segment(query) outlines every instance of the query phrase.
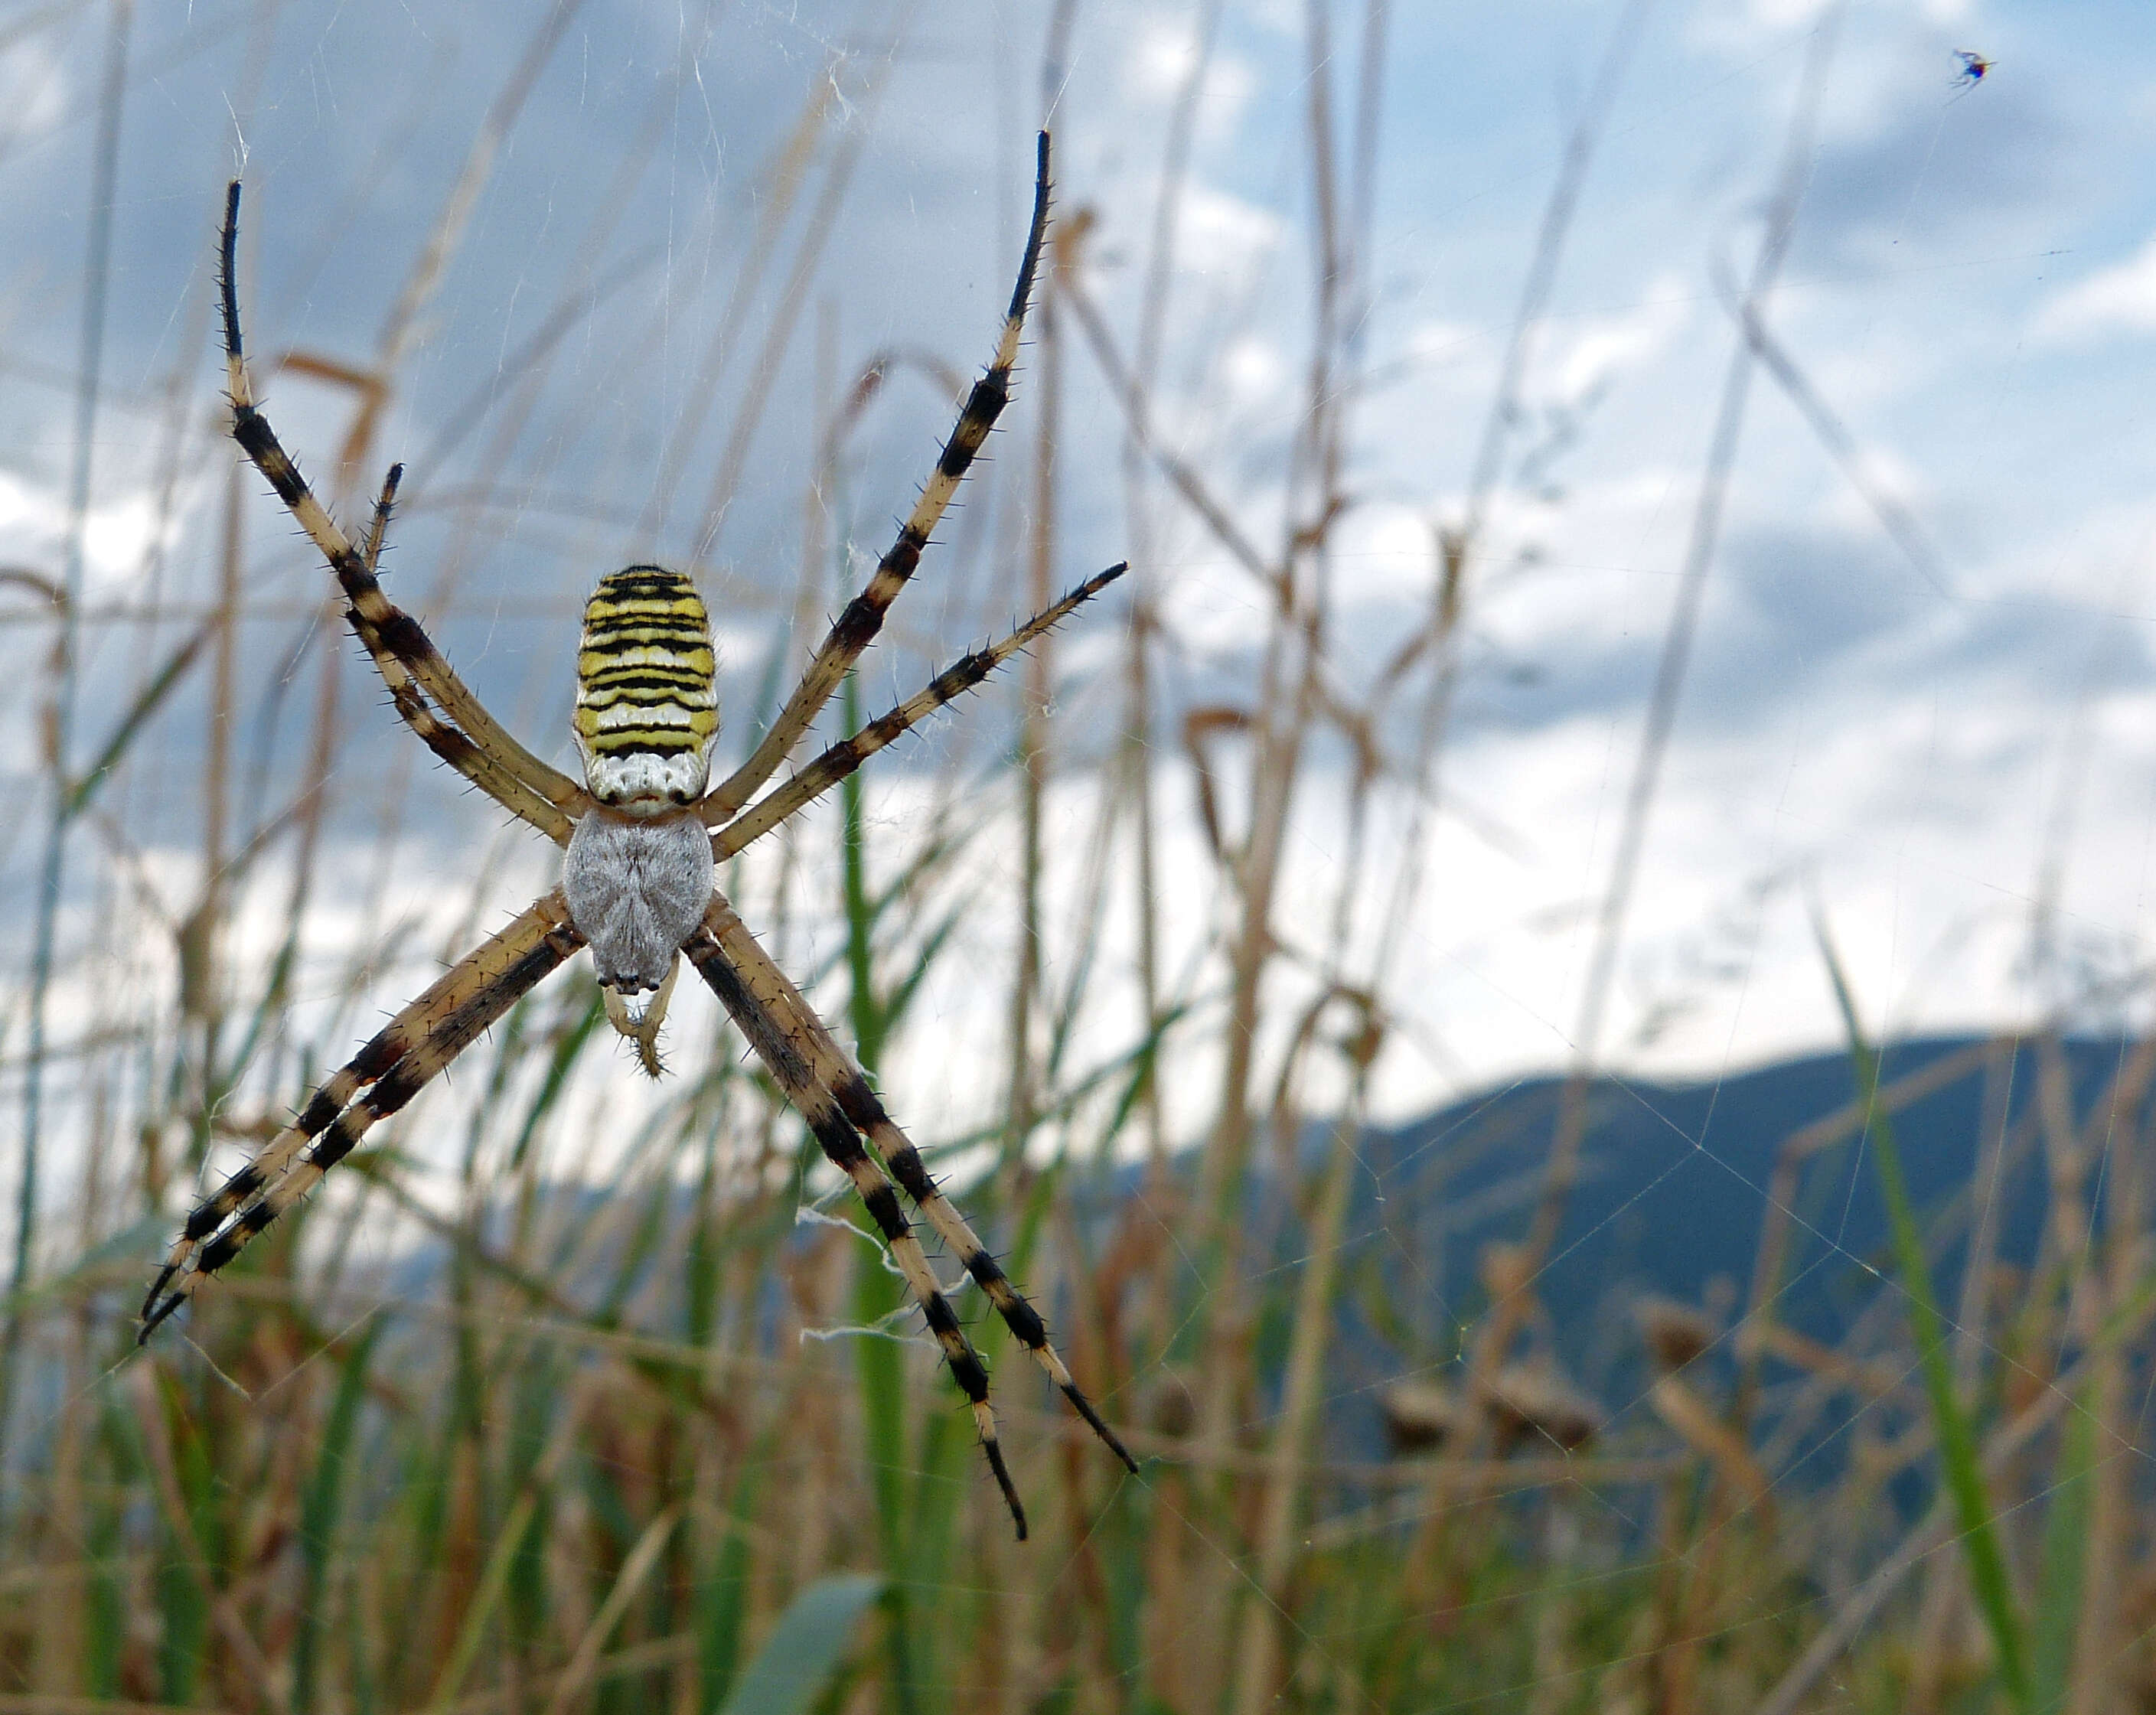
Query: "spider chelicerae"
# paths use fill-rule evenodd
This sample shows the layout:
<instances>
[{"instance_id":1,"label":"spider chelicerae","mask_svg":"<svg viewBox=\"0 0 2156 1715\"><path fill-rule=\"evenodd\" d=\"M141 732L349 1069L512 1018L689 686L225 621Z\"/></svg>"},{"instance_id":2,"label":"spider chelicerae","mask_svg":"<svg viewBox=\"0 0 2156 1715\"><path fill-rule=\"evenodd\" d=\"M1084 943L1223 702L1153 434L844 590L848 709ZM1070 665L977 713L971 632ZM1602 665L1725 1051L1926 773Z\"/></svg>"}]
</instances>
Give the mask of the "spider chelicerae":
<instances>
[{"instance_id":1,"label":"spider chelicerae","mask_svg":"<svg viewBox=\"0 0 2156 1715\"><path fill-rule=\"evenodd\" d=\"M328 562L343 592L348 620L408 727L440 758L511 813L566 848L562 882L436 981L317 1090L296 1118L194 1210L143 1304L140 1339L146 1340L213 1276L538 983L583 947L592 950L608 1018L657 1076L656 1035L685 953L865 1207L908 1284L972 1412L988 1463L1023 1540L1026 1517L1000 1449L986 1368L936 1280L899 1198L909 1199L1086 1421L1131 1471L1137 1465L1070 1374L1035 1312L937 1184L860 1071L716 887L716 865L789 819L921 720L963 694L1122 574L1122 563L1097 575L999 642L959 659L921 691L763 793L881 624L1006 401L1048 221L1050 145L1041 134L1029 240L993 362L972 389L917 503L871 578L839 614L798 685L747 760L714 787L707 780L718 721L709 615L689 578L654 565L635 565L602 578L585 610L573 726L585 776L581 785L526 750L487 713L413 619L387 599L375 573L403 467L390 469L362 542L350 540L315 496L256 406L243 351L234 277L240 184L230 185L221 235L221 290L233 436Z\"/></svg>"}]
</instances>

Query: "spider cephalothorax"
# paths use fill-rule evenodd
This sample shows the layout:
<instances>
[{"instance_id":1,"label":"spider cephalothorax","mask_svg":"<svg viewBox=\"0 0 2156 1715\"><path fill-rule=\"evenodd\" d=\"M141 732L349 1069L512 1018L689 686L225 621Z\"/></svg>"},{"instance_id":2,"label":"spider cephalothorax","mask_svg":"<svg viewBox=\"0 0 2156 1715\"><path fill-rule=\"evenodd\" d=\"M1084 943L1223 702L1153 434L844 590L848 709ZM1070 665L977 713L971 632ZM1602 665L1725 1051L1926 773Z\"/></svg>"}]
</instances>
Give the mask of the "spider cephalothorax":
<instances>
[{"instance_id":1,"label":"spider cephalothorax","mask_svg":"<svg viewBox=\"0 0 2156 1715\"><path fill-rule=\"evenodd\" d=\"M749 757L716 787L706 783L718 721L708 614L688 578L654 566L634 565L603 578L586 608L573 725L586 777L582 786L524 748L481 706L412 618L390 603L375 570L403 469L391 469L364 541L356 545L321 507L256 406L243 352L234 275L239 184L229 187L221 255L223 318L234 438L321 552L345 593L348 621L384 680L398 715L437 757L566 851L562 882L436 981L321 1086L289 1126L195 1209L142 1306L141 1339L157 1326L538 983L587 945L591 948L610 1017L656 1076L655 1037L681 955L686 955L864 1205L902 1272L972 1411L985 1456L1023 1538L1025 1518L1000 1449L986 1369L935 1278L900 1199L911 1202L1037 1363L1129 1470L1137 1466L1062 1364L1038 1315L927 1173L921 1157L844 1050L754 937L716 884L716 864L783 824L924 717L970 689L1124 572L1111 567L993 645L963 656L921 691L766 791L881 624L1005 403L1047 223L1049 147L1041 136L1029 240L993 361L970 392L934 470L875 574L836 619L803 678Z\"/></svg>"}]
</instances>

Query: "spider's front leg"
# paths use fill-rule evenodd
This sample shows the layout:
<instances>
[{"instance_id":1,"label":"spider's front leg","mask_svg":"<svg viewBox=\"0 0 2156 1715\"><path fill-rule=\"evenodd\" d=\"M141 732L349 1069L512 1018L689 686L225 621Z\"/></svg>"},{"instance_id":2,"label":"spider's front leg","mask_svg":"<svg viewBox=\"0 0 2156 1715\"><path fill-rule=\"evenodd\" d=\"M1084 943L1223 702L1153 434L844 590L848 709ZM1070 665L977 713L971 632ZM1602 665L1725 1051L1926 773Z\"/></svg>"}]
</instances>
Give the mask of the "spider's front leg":
<instances>
[{"instance_id":1,"label":"spider's front leg","mask_svg":"<svg viewBox=\"0 0 2156 1715\"><path fill-rule=\"evenodd\" d=\"M1000 641L959 658L919 692L828 748L767 796L713 832L714 855L721 862L785 822L932 714L983 683L1001 665L1127 572L1127 562L1119 562L1092 578Z\"/></svg>"},{"instance_id":2,"label":"spider's front leg","mask_svg":"<svg viewBox=\"0 0 2156 1715\"><path fill-rule=\"evenodd\" d=\"M220 250L222 310L234 437L321 552L345 593L349 621L382 676L399 714L434 753L516 815L563 845L590 801L578 784L532 755L496 722L450 667L417 621L389 602L375 577L375 565L403 467L393 467L377 506L364 552L354 546L312 491L256 404L244 350L236 284L237 221L242 188L237 180L229 186Z\"/></svg>"},{"instance_id":3,"label":"spider's front leg","mask_svg":"<svg viewBox=\"0 0 2156 1715\"><path fill-rule=\"evenodd\" d=\"M706 796L697 808L706 824L715 828L726 823L788 758L850 668L879 632L887 612L914 573L935 529L1009 398L1020 341L1045 244L1050 200L1050 147L1048 132L1038 135L1034 202L1025 251L992 363L971 389L934 470L911 511L868 583L839 614L799 684L747 761Z\"/></svg>"}]
</instances>

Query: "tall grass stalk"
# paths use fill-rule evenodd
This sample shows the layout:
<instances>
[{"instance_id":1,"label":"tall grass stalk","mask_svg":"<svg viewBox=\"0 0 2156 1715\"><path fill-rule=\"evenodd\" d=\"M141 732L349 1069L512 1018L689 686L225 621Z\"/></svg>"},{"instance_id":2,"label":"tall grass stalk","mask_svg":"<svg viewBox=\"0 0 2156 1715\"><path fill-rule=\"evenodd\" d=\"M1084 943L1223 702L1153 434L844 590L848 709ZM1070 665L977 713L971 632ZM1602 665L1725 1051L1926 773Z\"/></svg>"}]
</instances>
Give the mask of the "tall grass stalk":
<instances>
[{"instance_id":1,"label":"tall grass stalk","mask_svg":"<svg viewBox=\"0 0 2156 1715\"><path fill-rule=\"evenodd\" d=\"M1587 1126L1590 1081L1601 1046L1610 993L1666 758L1677 716L1744 428L1755 360L1748 341L1735 341L1724 372L1676 595L1665 631L1581 987L1578 1015L1571 1036L1573 1060L1554 1126L1543 1185L1524 1242L1526 1274L1532 1276L1551 1252L1577 1173ZM1761 242L1745 287L1746 313L1753 316L1772 294L1786 260L1813 166L1814 141L1844 8L1839 3L1823 13L1813 27L1785 134ZM1477 1361L1483 1375L1507 1354L1522 1306L1502 1301L1478 1340Z\"/></svg>"},{"instance_id":2,"label":"tall grass stalk","mask_svg":"<svg viewBox=\"0 0 2156 1715\"><path fill-rule=\"evenodd\" d=\"M1866 1137L1890 1220L1892 1245L1938 1444L1943 1480L1957 1514L1972 1585L1997 1653L1999 1674L2017 1707L2038 1709L2029 1672L2024 1622L2010 1579L1996 1512L1987 1494L1974 1425L1957 1389L1947 1331L1938 1307L1923 1240L1910 1197L1892 1122L1875 1107L1881 1081L1881 1059L1863 1030L1846 976L1822 919L1816 924L1819 942L1845 1030L1860 1101L1866 1106Z\"/></svg>"},{"instance_id":3,"label":"tall grass stalk","mask_svg":"<svg viewBox=\"0 0 2156 1715\"><path fill-rule=\"evenodd\" d=\"M1103 1458L978 1296L952 1282L993 1369L1031 1542L1008 1520L899 1282L798 1119L706 999L685 992L665 1041L675 1076L648 1088L625 1065L586 967L557 977L252 1247L145 1354L128 1316L182 1204L270 1135L443 954L452 957L552 856L503 838L485 805L438 802L380 711L357 707L295 639L296 608L324 586L232 452L203 351L160 395L159 514L178 521L118 620L128 669L44 760L57 827L71 829L49 941L50 1016L7 1062L42 1104L26 1165L84 1138L80 1217L54 1220L34 1173L6 1315L15 1432L0 1466L0 1714L208 1709L529 1715L1254 1715L1259 1710L2109 1715L2156 1682L2139 1568L2153 1538L2134 1416L2156 1301L2141 1152L2156 1049L2136 1043L2092 1097L2070 1044L1995 1040L1887 1078L1847 1005L1858 1098L1779 1138L1747 1297L1687 1363L1664 1363L1616 1291L1554 1305L1546 1271L1495 1250L1491 1349L1461 1356L1469 1303L1434 1231L1479 1149L1528 1169L1510 1185L1554 1233L1566 1183L1532 1170L1548 1135L1471 1128L1419 1148L1411 1167L1367 1123L1394 1045L1412 1040L1400 948L1423 931L1455 700L1473 683L1491 547L1589 168L1651 8L1617 8L1519 274L1459 494L1405 496L1445 525L1406 614L1363 603L1367 410L1399 326L1379 237L1396 106L1389 0L1306 1L1293 100L1280 109L1294 208L1269 263L1213 314L1196 198L1220 178L1210 117L1247 47L1245 10L1197 0L1156 133L1117 138L1101 175L1104 19L1070 0L1023 27L1050 35L1027 90L1076 144L1061 154L1057 249L1004 443L869 660L878 680L927 678L942 612L996 624L1053 591L1113 521L1080 438L1117 435L1136 601L1088 614L1000 694L976 699L797 823L729 854L723 883L886 1092L1145 1468L1132 1479ZM698 182L680 146L725 9L693 7L645 82L615 100L624 143L591 207L567 176L547 210L560 276L532 271L484 385L438 408L428 341L475 313L458 259L511 241L488 204L598 14L546 0L508 44L501 84L387 181L439 164L408 251L382 256L391 306L362 361L286 354L285 383L325 383L352 497L406 417L432 456L414 459L406 596L475 675L503 674L508 629L550 621L525 700L559 714L573 644L560 563L716 555L798 565L792 590L701 567L734 657L724 744L742 749L850 592L853 496L878 529L933 454L892 476L870 408L942 413L977 355L849 336L885 332L834 274L916 64L951 38L918 36L930 9L866 5L801 53L762 131ZM1816 37L1709 449L1681 603L1604 896L1615 960L1701 582L1738 474L1743 373L1804 380L1756 315L1786 242L1828 35ZM1933 1221L1911 1199L1893 1128L1912 1105L1984 1081L1978 1183ZM1620 1392L1576 1440L1496 1384L1555 1369L1561 1330L1592 1312ZM1895 1280L1887 1291L1806 1224L1820 1188L1860 1149L1890 1215ZM1218 408L1223 372L1245 338L1291 354L1290 393L1255 429ZM66 598L65 579L1 573L49 605L78 680L110 651L105 612ZM2053 1199L2035 1268L2010 1280L2010 1214L1994 1205L2032 1163ZM1791 1302L1845 1265L1872 1292L1847 1332L1823 1340ZM1202 560L1224 566L1245 628L1227 644L1187 599ZM639 250L633 217L664 178L665 239ZM1967 1233L1954 1325L1930 1285ZM93 369L80 456L113 419ZM81 477L74 527L110 478L102 450ZM751 510L766 464L801 495ZM56 1042L50 1019L80 995L79 1040Z\"/></svg>"},{"instance_id":4,"label":"tall grass stalk","mask_svg":"<svg viewBox=\"0 0 2156 1715\"><path fill-rule=\"evenodd\" d=\"M45 1117L48 1018L70 826L77 812L77 783L70 775L88 526L104 360L120 141L128 82L128 60L133 23L133 0L111 0L85 212L87 234L63 563L46 744L51 799L37 885L27 1007L27 1048L8 1312L0 1327L0 1457L4 1457L15 1398L23 1326L14 1306L32 1280L40 1214L40 1178Z\"/></svg>"}]
</instances>

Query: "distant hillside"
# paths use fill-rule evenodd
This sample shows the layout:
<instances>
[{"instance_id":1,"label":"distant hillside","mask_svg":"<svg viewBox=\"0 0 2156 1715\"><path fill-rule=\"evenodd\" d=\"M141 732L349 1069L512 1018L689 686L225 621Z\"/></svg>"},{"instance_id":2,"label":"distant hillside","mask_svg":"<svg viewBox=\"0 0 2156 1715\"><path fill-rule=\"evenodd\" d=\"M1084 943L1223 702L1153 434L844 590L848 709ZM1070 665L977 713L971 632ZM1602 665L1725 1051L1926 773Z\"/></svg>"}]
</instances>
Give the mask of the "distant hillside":
<instances>
[{"instance_id":1,"label":"distant hillside","mask_svg":"<svg viewBox=\"0 0 2156 1715\"><path fill-rule=\"evenodd\" d=\"M1851 1110L1856 1091L1849 1060L1830 1052L1779 1062L1707 1083L1668 1085L1607 1077L1594 1082L1579 1174L1551 1262L1534 1284L1538 1309L1526 1337L1606 1409L1620 1434L1650 1379L1635 1316L1643 1298L1657 1297L1707 1309L1726 1334L1747 1307L1779 1158L1810 1127L1815 1143L1795 1174L1778 1321L1845 1353L1907 1350L1906 1319L1887 1247L1887 1228L1873 1163L1856 1125L1825 1142L1820 1123ZM1476 1265L1487 1245L1522 1239L1542 1181L1563 1081L1541 1076L1487 1091L1398 1128L1372 1130L1361 1140L1327 1388L1327 1434L1337 1453L1364 1459L1381 1451L1380 1391L1399 1379L1455 1381L1463 1339L1487 1307ZM1891 1117L1944 1307L1954 1311L1976 1200L1971 1194L1986 1133L2004 1137L1995 1204L1997 1260L2024 1271L2035 1263L2050 1200L2038 1102L2045 1057L2054 1055L2087 1159L2086 1194L2100 1214L2107 1153L2091 1137L2129 1044L2117 1039L2071 1039L2053 1044L1946 1036L1900 1042L1886 1052L1886 1090L1899 1101ZM1251 1190L1252 1256L1270 1257L1276 1280L1298 1269L1309 1250L1301 1223L1269 1175ZM437 1291L445 1251L429 1243L400 1260L393 1296L418 1300ZM1137 1184L1127 1167L1094 1180L1084 1195L1103 1235ZM1259 1373L1277 1376L1293 1293L1266 1293ZM608 1197L589 1186L558 1186L555 1219L576 1230ZM587 1255L577 1279L596 1297L619 1268L616 1247ZM1727 1339L1701 1360L1703 1386L1731 1374ZM1811 1447L1848 1415L1835 1405L1799 1439ZM665 1327L681 1312L668 1294L646 1309ZM647 1269L679 1253L685 1239L649 1246ZM1312 1126L1305 1158L1313 1168L1327 1134ZM2144 1132L2147 1100L2129 1116L2133 1136ZM685 1189L669 1218L694 1219ZM1770 1363L1769 1382L1796 1373Z\"/></svg>"},{"instance_id":2,"label":"distant hillside","mask_svg":"<svg viewBox=\"0 0 2156 1715\"><path fill-rule=\"evenodd\" d=\"M1614 1408L1637 1397L1645 1377L1634 1311L1647 1294L1718 1307L1726 1329L1748 1302L1778 1155L1793 1135L1850 1106L1856 1091L1847 1057L1821 1053L1698 1084L1667 1085L1606 1078L1594 1085L1581 1171L1551 1264L1536 1285L1546 1315L1537 1331L1569 1374ZM1441 1373L1485 1302L1476 1261L1488 1243L1520 1240L1541 1184L1563 1081L1537 1077L1458 1102L1416 1122L1368 1137L1353 1221L1353 1301L1345 1312L1342 1409L1385 1374ZM1904 1041L1887 1052L1887 1086L1928 1074L1937 1086L1892 1115L1912 1192L1929 1237L1943 1303L1953 1309L1969 1230L1984 1117L2005 1131L1997 1201L1997 1256L2023 1269L2035 1261L2049 1199L2037 1102L2042 1054L2038 1044L1956 1037ZM1902 1335L1897 1302L1881 1302L1887 1228L1873 1164L1856 1131L1813 1154L1799 1175L1779 1319L1830 1345L1844 1345L1870 1308L1883 1334ZM2053 1045L2086 1145L2128 1046L2122 1040L2076 1039ZM2100 1140L2091 1145L2087 1187L2099 1209L2105 1156ZM1297 1237L1291 1223L1275 1254L1291 1263Z\"/></svg>"}]
</instances>

